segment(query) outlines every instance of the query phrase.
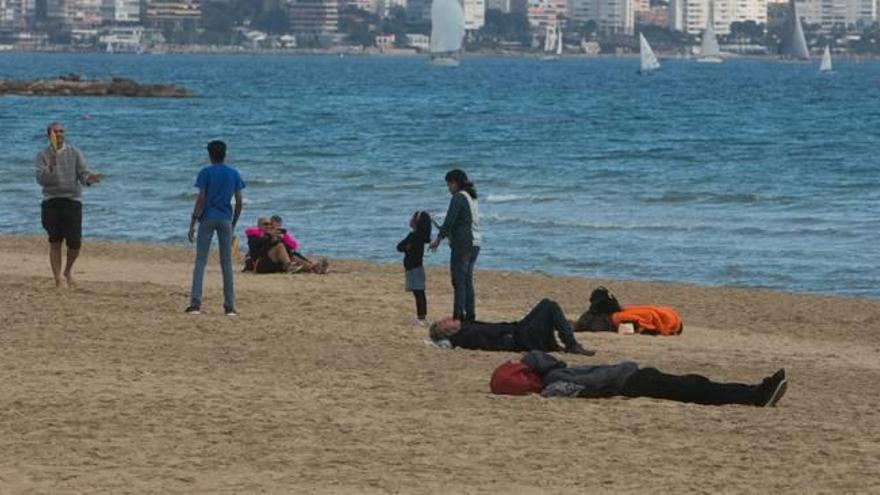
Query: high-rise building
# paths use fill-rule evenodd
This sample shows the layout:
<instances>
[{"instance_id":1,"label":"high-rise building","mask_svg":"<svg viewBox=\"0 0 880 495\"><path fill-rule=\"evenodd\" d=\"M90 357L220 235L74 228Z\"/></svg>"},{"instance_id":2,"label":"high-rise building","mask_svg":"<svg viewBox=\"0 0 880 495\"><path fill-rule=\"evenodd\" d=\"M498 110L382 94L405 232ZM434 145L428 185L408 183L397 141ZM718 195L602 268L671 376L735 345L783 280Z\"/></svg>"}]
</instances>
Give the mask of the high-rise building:
<instances>
[{"instance_id":1,"label":"high-rise building","mask_svg":"<svg viewBox=\"0 0 880 495\"><path fill-rule=\"evenodd\" d=\"M629 34L634 32L634 0L569 0L568 16L578 22L595 21L601 31L609 33L620 33Z\"/></svg>"},{"instance_id":2,"label":"high-rise building","mask_svg":"<svg viewBox=\"0 0 880 495\"><path fill-rule=\"evenodd\" d=\"M102 0L47 0L46 8L47 20L51 22L63 25L72 28L81 28L94 27L100 25L102 21Z\"/></svg>"},{"instance_id":3,"label":"high-rise building","mask_svg":"<svg viewBox=\"0 0 880 495\"><path fill-rule=\"evenodd\" d=\"M416 23L426 22L430 21L431 15L430 13L431 9L431 0L408 0L406 8L407 10L407 19L409 22Z\"/></svg>"},{"instance_id":4,"label":"high-rise building","mask_svg":"<svg viewBox=\"0 0 880 495\"><path fill-rule=\"evenodd\" d=\"M0 27L19 29L24 29L35 14L35 4L34 0L0 0Z\"/></svg>"},{"instance_id":5,"label":"high-rise building","mask_svg":"<svg viewBox=\"0 0 880 495\"><path fill-rule=\"evenodd\" d=\"M466 30L479 30L485 23L485 13L486 7L485 0L460 0L462 3Z\"/></svg>"},{"instance_id":6,"label":"high-rise building","mask_svg":"<svg viewBox=\"0 0 880 495\"><path fill-rule=\"evenodd\" d=\"M102 7L102 18L105 23L115 24L140 23L140 0L103 0Z\"/></svg>"},{"instance_id":7,"label":"high-rise building","mask_svg":"<svg viewBox=\"0 0 880 495\"><path fill-rule=\"evenodd\" d=\"M710 8L709 2L712 1L713 17L713 23L716 34L721 35L730 34L730 23L737 22L753 21L760 24L767 24L767 0L671 0L669 7L669 27L674 30L683 31L689 34L700 34L706 27L708 20Z\"/></svg>"},{"instance_id":8,"label":"high-rise building","mask_svg":"<svg viewBox=\"0 0 880 495\"><path fill-rule=\"evenodd\" d=\"M339 3L335 0L295 0L290 6L289 14L291 30L296 34L316 34L336 33L338 30L339 18Z\"/></svg>"},{"instance_id":9,"label":"high-rise building","mask_svg":"<svg viewBox=\"0 0 880 495\"><path fill-rule=\"evenodd\" d=\"M798 13L804 22L811 24L819 24L823 32L829 32L835 27L847 27L860 24L870 24L878 20L878 3L873 0L797 0L797 7Z\"/></svg>"},{"instance_id":10,"label":"high-rise building","mask_svg":"<svg viewBox=\"0 0 880 495\"><path fill-rule=\"evenodd\" d=\"M527 8L527 17L533 32L537 34L542 34L546 32L547 28L551 28L555 29L559 21L559 19L567 15L568 5L567 0L529 0Z\"/></svg>"}]
</instances>

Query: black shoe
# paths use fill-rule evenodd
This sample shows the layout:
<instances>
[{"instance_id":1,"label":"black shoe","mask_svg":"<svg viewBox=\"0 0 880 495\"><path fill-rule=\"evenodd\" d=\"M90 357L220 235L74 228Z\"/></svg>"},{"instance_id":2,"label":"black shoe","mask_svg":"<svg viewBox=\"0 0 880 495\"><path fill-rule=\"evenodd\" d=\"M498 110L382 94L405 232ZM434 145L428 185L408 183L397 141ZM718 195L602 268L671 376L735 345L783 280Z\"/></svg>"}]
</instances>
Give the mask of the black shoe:
<instances>
[{"instance_id":1,"label":"black shoe","mask_svg":"<svg viewBox=\"0 0 880 495\"><path fill-rule=\"evenodd\" d=\"M234 309L236 308L228 307L224 307L224 312L226 316L239 316L239 313Z\"/></svg>"},{"instance_id":2,"label":"black shoe","mask_svg":"<svg viewBox=\"0 0 880 495\"><path fill-rule=\"evenodd\" d=\"M758 396L755 404L760 407L774 407L783 396L787 390L787 383L785 369L780 369L771 376L764 379L759 387Z\"/></svg>"},{"instance_id":3,"label":"black shoe","mask_svg":"<svg viewBox=\"0 0 880 495\"><path fill-rule=\"evenodd\" d=\"M201 314L200 307L198 306L194 306L190 305L192 306L187 307L185 311L186 314L194 315L198 315Z\"/></svg>"},{"instance_id":4,"label":"black shoe","mask_svg":"<svg viewBox=\"0 0 880 495\"><path fill-rule=\"evenodd\" d=\"M596 351L592 350L585 349L582 345L576 343L575 345L567 347L564 352L568 353L581 355L588 356L592 356L596 354Z\"/></svg>"}]
</instances>

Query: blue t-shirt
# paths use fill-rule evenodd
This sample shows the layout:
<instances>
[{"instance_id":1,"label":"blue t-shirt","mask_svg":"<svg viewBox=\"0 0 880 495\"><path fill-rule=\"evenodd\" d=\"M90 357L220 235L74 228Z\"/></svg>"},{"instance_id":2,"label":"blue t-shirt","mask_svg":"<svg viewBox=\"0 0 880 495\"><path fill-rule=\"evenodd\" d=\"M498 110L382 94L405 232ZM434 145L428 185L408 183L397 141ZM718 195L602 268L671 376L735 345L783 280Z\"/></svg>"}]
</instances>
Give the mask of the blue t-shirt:
<instances>
[{"instance_id":1,"label":"blue t-shirt","mask_svg":"<svg viewBox=\"0 0 880 495\"><path fill-rule=\"evenodd\" d=\"M203 168L199 173L194 186L205 192L205 204L199 220L226 220L231 221L233 213L231 202L234 193L246 187L238 171L231 167L224 164L213 164Z\"/></svg>"}]
</instances>

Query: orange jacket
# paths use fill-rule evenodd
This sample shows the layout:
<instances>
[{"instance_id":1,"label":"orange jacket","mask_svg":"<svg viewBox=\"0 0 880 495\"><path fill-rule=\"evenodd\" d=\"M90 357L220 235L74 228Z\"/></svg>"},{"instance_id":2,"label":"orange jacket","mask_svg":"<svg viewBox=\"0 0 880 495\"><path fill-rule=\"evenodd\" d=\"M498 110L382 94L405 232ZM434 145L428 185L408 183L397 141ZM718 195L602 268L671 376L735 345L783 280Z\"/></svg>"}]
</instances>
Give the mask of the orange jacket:
<instances>
[{"instance_id":1,"label":"orange jacket","mask_svg":"<svg viewBox=\"0 0 880 495\"><path fill-rule=\"evenodd\" d=\"M677 335L681 333L683 329L682 320L675 310L669 307L649 305L623 306L622 311L611 314L612 323L617 327L622 323L633 323L637 333L661 335Z\"/></svg>"}]
</instances>

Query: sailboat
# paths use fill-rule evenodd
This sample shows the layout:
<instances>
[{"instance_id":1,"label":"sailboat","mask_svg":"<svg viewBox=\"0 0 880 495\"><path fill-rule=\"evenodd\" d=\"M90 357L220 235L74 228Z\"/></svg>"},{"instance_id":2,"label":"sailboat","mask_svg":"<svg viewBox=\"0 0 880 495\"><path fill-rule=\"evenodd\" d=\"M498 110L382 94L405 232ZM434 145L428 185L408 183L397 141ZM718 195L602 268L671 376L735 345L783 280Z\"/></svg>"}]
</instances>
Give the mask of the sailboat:
<instances>
[{"instance_id":1,"label":"sailboat","mask_svg":"<svg viewBox=\"0 0 880 495\"><path fill-rule=\"evenodd\" d=\"M640 65L639 74L647 74L660 68L659 62L643 34L639 32L640 44Z\"/></svg>"},{"instance_id":2,"label":"sailboat","mask_svg":"<svg viewBox=\"0 0 880 495\"><path fill-rule=\"evenodd\" d=\"M706 27L702 35L701 50L696 62L707 63L720 63L723 61L720 57L721 53L714 30L714 4L710 0L709 5L709 15L707 21Z\"/></svg>"},{"instance_id":3,"label":"sailboat","mask_svg":"<svg viewBox=\"0 0 880 495\"><path fill-rule=\"evenodd\" d=\"M783 58L793 60L810 61L809 53L801 21L797 13L795 0L789 0L789 9L788 18L786 23L787 27L784 37L780 46L780 53Z\"/></svg>"},{"instance_id":4,"label":"sailboat","mask_svg":"<svg viewBox=\"0 0 880 495\"><path fill-rule=\"evenodd\" d=\"M821 62L819 70L821 72L832 72L832 63L831 58L830 45L826 45Z\"/></svg>"},{"instance_id":5,"label":"sailboat","mask_svg":"<svg viewBox=\"0 0 880 495\"><path fill-rule=\"evenodd\" d=\"M557 38L556 53L557 57L561 56L563 52L563 38L561 30L562 29L557 26Z\"/></svg>"},{"instance_id":6,"label":"sailboat","mask_svg":"<svg viewBox=\"0 0 880 495\"><path fill-rule=\"evenodd\" d=\"M556 50L557 38L561 41L561 36L559 36L558 30L548 25L545 29L544 47L543 48L544 54L541 58L541 60L555 60L559 57L553 53Z\"/></svg>"},{"instance_id":7,"label":"sailboat","mask_svg":"<svg viewBox=\"0 0 880 495\"><path fill-rule=\"evenodd\" d=\"M431 62L436 65L455 66L459 65L457 55L461 48L465 32L464 16L461 4L456 0L433 0L431 9L432 29L430 42Z\"/></svg>"}]
</instances>

